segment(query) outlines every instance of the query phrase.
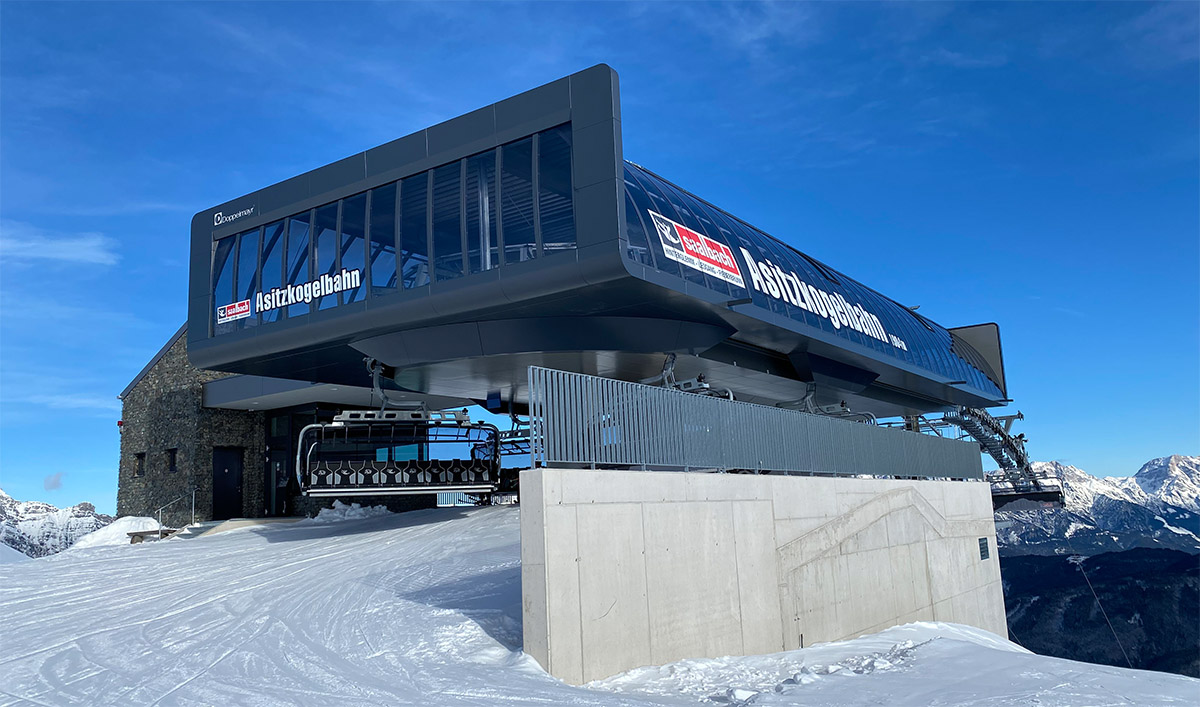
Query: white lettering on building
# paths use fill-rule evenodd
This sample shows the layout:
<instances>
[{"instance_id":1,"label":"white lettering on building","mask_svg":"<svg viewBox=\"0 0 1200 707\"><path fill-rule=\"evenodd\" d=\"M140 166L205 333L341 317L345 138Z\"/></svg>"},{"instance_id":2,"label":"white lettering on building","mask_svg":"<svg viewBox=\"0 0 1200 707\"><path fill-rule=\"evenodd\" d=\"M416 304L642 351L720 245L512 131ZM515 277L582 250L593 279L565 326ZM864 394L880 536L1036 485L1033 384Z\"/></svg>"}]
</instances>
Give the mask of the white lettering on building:
<instances>
[{"instance_id":1,"label":"white lettering on building","mask_svg":"<svg viewBox=\"0 0 1200 707\"><path fill-rule=\"evenodd\" d=\"M247 209L242 210L234 214L226 215L221 212L214 213L213 227L217 227L236 220L254 213L255 207L252 206Z\"/></svg>"},{"instance_id":2,"label":"white lettering on building","mask_svg":"<svg viewBox=\"0 0 1200 707\"><path fill-rule=\"evenodd\" d=\"M805 282L792 271L786 271L768 260L756 261L750 253L743 247L741 251L753 287L758 291L829 320L835 330L847 327L907 352L907 345L902 339L886 331L878 317L857 304L850 303L840 294L831 294Z\"/></svg>"},{"instance_id":3,"label":"white lettering on building","mask_svg":"<svg viewBox=\"0 0 1200 707\"><path fill-rule=\"evenodd\" d=\"M730 248L723 244L655 212L650 211L665 254L669 258L690 267L740 287L745 287L738 265Z\"/></svg>"},{"instance_id":4,"label":"white lettering on building","mask_svg":"<svg viewBox=\"0 0 1200 707\"><path fill-rule=\"evenodd\" d=\"M359 269L351 270L343 269L338 274L323 274L313 281L304 284L273 288L269 292L258 292L255 299L256 311L265 312L295 304L307 304L318 298L361 287L361 273Z\"/></svg>"}]
</instances>

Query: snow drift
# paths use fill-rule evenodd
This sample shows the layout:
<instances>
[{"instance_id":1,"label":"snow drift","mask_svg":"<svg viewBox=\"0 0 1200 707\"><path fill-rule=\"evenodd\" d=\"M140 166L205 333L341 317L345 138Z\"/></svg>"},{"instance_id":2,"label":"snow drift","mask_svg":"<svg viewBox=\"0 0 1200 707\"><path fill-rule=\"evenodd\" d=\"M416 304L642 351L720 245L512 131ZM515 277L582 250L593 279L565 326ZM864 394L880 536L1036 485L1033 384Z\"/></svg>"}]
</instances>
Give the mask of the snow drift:
<instances>
[{"instance_id":1,"label":"snow drift","mask_svg":"<svg viewBox=\"0 0 1200 707\"><path fill-rule=\"evenodd\" d=\"M580 688L561 684L522 652L518 508L438 509L347 520L268 526L188 540L88 548L3 567L0 583L0 704L187 705L484 705L893 704L1081 705L1127 703L1143 705L1192 703L1200 681L1172 675L1110 668L1038 656L980 630L942 624L916 624L857 639L766 656L683 661L672 665L640 669Z\"/></svg>"},{"instance_id":2,"label":"snow drift","mask_svg":"<svg viewBox=\"0 0 1200 707\"><path fill-rule=\"evenodd\" d=\"M0 564L6 564L25 561L32 558L0 541Z\"/></svg>"},{"instance_id":3,"label":"snow drift","mask_svg":"<svg viewBox=\"0 0 1200 707\"><path fill-rule=\"evenodd\" d=\"M132 516L119 517L108 525L79 538L67 551L97 547L116 545L129 545L131 541L128 533L153 530L159 530L159 524L155 518Z\"/></svg>"}]
</instances>

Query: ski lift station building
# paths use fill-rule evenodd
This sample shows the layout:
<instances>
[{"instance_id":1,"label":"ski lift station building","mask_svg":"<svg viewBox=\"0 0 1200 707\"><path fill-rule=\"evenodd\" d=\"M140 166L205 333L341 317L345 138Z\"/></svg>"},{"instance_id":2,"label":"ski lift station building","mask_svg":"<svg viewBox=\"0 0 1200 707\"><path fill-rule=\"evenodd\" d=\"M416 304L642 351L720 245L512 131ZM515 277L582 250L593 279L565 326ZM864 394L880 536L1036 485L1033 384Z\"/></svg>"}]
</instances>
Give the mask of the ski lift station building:
<instances>
[{"instance_id":1,"label":"ski lift station building","mask_svg":"<svg viewBox=\"0 0 1200 707\"><path fill-rule=\"evenodd\" d=\"M295 500L384 496L421 506L437 488L487 492L502 483L495 470L467 452L439 471L431 459L436 428L486 427L426 412L476 405L529 421L528 432L454 438L457 444L510 452L504 463L519 466L525 650L553 674L574 683L682 658L769 652L845 638L913 620L954 620L1006 634L990 494L976 444L917 432L918 415L1008 403L998 331L994 324L947 329L714 205L624 157L617 74L601 65L197 213L191 225L187 325L126 390L119 498L122 513L148 514L190 485L203 517L277 515L313 508ZM411 421L384 425L332 420L342 410L380 410L384 397ZM333 470L312 461L330 449L362 450L371 452ZM908 429L877 425L880 418L908 419Z\"/></svg>"}]
</instances>

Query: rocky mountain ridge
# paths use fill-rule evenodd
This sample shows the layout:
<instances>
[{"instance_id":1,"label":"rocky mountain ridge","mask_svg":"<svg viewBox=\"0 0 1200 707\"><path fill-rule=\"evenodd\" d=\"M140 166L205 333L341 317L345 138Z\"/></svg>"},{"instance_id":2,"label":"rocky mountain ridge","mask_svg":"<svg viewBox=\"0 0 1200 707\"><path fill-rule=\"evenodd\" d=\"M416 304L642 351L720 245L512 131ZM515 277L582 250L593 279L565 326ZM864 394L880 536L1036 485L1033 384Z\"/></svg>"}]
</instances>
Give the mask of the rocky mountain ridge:
<instances>
[{"instance_id":1,"label":"rocky mountain ridge","mask_svg":"<svg viewBox=\"0 0 1200 707\"><path fill-rule=\"evenodd\" d=\"M1097 478L1078 468L1056 462L1034 462L1035 471L1051 473L1062 479L1066 503L1060 508L1051 508L1025 500L1009 504L996 513L997 535L1003 555L1050 555L1073 554L1092 555L1141 547L1182 550L1193 554L1200 553L1200 457L1173 455L1148 461L1134 476Z\"/></svg>"},{"instance_id":2,"label":"rocky mountain ridge","mask_svg":"<svg viewBox=\"0 0 1200 707\"><path fill-rule=\"evenodd\" d=\"M97 512L93 504L85 502L61 509L51 504L37 501L17 501L0 489L0 542L30 557L36 558L58 553L68 548L80 538L111 523L115 518Z\"/></svg>"}]
</instances>

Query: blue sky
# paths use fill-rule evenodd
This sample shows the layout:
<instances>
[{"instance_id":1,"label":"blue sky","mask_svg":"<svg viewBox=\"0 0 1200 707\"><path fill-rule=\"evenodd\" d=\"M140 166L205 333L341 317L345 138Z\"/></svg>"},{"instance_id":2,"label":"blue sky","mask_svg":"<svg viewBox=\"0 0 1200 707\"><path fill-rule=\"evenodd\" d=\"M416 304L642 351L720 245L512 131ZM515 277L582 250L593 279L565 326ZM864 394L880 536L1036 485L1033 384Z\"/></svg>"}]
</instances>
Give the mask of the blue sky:
<instances>
[{"instance_id":1,"label":"blue sky","mask_svg":"<svg viewBox=\"0 0 1200 707\"><path fill-rule=\"evenodd\" d=\"M1200 6L1191 3L625 4L18 3L0 3L0 487L17 498L115 507L119 406L116 396L183 320L189 217L199 210L600 62L611 64L621 76L625 155L949 327L994 320L1001 325L1010 389L1036 459L1059 459L1100 475L1129 475L1152 456L1199 453L1200 189Z\"/></svg>"}]
</instances>

